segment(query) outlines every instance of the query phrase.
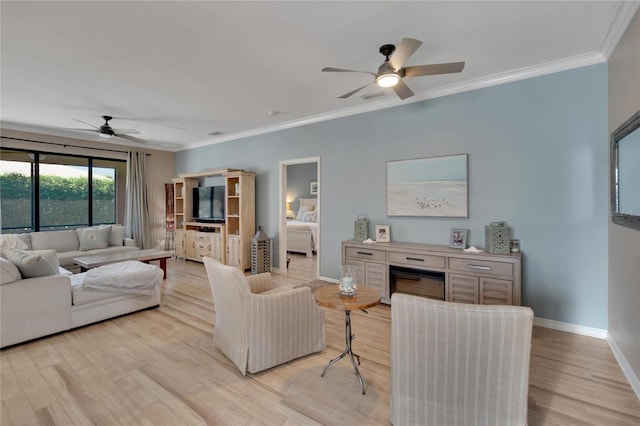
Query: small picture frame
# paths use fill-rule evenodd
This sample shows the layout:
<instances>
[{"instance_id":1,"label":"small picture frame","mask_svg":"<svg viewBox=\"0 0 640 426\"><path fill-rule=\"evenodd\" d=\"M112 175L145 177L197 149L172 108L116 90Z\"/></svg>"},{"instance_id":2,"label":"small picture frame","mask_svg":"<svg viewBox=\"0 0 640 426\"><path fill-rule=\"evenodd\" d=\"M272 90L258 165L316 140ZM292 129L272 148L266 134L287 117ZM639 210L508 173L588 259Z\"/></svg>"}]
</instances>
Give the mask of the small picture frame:
<instances>
[{"instance_id":1,"label":"small picture frame","mask_svg":"<svg viewBox=\"0 0 640 426\"><path fill-rule=\"evenodd\" d=\"M390 242L390 226L388 225L376 225L376 242Z\"/></svg>"},{"instance_id":2,"label":"small picture frame","mask_svg":"<svg viewBox=\"0 0 640 426\"><path fill-rule=\"evenodd\" d=\"M468 230L464 229L452 229L451 231L450 238L449 247L457 249L465 249L466 247L467 238Z\"/></svg>"},{"instance_id":3,"label":"small picture frame","mask_svg":"<svg viewBox=\"0 0 640 426\"><path fill-rule=\"evenodd\" d=\"M310 184L310 194L313 195L317 195L318 193L318 182L316 181L311 181Z\"/></svg>"}]
</instances>

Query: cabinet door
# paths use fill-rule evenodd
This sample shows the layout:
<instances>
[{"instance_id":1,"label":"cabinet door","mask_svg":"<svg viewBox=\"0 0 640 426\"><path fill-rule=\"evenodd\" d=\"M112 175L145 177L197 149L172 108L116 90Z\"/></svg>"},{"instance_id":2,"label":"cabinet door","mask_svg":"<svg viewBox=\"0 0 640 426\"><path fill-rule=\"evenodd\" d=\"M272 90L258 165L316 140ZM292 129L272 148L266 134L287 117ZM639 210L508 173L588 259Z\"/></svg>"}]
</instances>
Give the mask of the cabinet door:
<instances>
[{"instance_id":1,"label":"cabinet door","mask_svg":"<svg viewBox=\"0 0 640 426\"><path fill-rule=\"evenodd\" d=\"M227 264L231 266L240 267L240 248L241 250L240 238L234 235L229 235L227 238Z\"/></svg>"},{"instance_id":2,"label":"cabinet door","mask_svg":"<svg viewBox=\"0 0 640 426\"><path fill-rule=\"evenodd\" d=\"M209 256L222 263L222 254L221 239L221 235L217 233L210 235L210 252Z\"/></svg>"},{"instance_id":3,"label":"cabinet door","mask_svg":"<svg viewBox=\"0 0 640 426\"><path fill-rule=\"evenodd\" d=\"M486 278L480 277L480 304L493 305L513 305L513 282L509 280L505 280L490 278Z\"/></svg>"},{"instance_id":4,"label":"cabinet door","mask_svg":"<svg viewBox=\"0 0 640 426\"><path fill-rule=\"evenodd\" d=\"M351 267L352 271L355 276L355 281L356 285L362 285L366 286L367 285L365 277L365 261L350 258L346 258L346 265Z\"/></svg>"},{"instance_id":5,"label":"cabinet door","mask_svg":"<svg viewBox=\"0 0 640 426\"><path fill-rule=\"evenodd\" d=\"M176 230L174 236L174 240L175 254L177 258L184 258L184 250L185 246L184 231L182 230Z\"/></svg>"},{"instance_id":6,"label":"cabinet door","mask_svg":"<svg viewBox=\"0 0 640 426\"><path fill-rule=\"evenodd\" d=\"M447 291L446 300L452 302L476 304L479 303L478 277L459 274L450 273L447 282Z\"/></svg>"},{"instance_id":7,"label":"cabinet door","mask_svg":"<svg viewBox=\"0 0 640 426\"><path fill-rule=\"evenodd\" d=\"M184 257L188 259L196 259L197 252L196 247L196 231L191 230L187 230L185 233L185 246L184 244L185 250Z\"/></svg>"},{"instance_id":8,"label":"cabinet door","mask_svg":"<svg viewBox=\"0 0 640 426\"><path fill-rule=\"evenodd\" d=\"M388 300L387 281L387 269L386 264L377 263L371 262L365 262L365 276L366 286L378 291L380 295L383 300Z\"/></svg>"}]
</instances>

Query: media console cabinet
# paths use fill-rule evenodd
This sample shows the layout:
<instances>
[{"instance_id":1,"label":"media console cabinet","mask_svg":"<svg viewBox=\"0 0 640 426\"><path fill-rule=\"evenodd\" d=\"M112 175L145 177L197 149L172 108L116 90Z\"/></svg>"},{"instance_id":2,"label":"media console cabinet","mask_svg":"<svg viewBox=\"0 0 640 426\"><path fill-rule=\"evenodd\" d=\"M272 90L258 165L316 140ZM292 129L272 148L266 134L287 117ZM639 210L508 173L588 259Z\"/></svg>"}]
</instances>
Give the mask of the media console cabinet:
<instances>
[{"instance_id":1,"label":"media console cabinet","mask_svg":"<svg viewBox=\"0 0 640 426\"><path fill-rule=\"evenodd\" d=\"M444 284L443 300L463 303L521 305L521 253L502 254L480 253L467 253L447 246L397 242L368 244L350 240L342 242L342 262L354 269L357 283L375 289L380 293L382 302L389 304L394 287L390 271L398 270L407 271L409 279L413 276L419 276L422 272L428 277L440 278ZM412 294L410 281L407 287Z\"/></svg>"}]
</instances>

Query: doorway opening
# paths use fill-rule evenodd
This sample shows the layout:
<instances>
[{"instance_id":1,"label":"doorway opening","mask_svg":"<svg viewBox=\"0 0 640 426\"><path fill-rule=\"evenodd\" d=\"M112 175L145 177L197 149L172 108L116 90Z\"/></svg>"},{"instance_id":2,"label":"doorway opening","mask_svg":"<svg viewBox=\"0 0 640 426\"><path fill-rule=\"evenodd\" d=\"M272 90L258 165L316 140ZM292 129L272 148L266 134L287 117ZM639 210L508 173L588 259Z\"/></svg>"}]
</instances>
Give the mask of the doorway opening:
<instances>
[{"instance_id":1,"label":"doorway opening","mask_svg":"<svg viewBox=\"0 0 640 426\"><path fill-rule=\"evenodd\" d=\"M280 188L279 271L283 274L306 281L316 279L319 275L321 198L320 169L320 157L312 157L280 161Z\"/></svg>"}]
</instances>

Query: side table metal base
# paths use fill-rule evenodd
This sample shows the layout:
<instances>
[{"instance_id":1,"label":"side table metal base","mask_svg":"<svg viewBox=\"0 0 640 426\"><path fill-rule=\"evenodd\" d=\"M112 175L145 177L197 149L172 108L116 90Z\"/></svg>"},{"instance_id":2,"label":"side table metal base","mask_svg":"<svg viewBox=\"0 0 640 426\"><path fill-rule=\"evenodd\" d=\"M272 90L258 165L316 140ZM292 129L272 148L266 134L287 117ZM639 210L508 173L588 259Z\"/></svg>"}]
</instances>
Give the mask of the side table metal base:
<instances>
[{"instance_id":1,"label":"side table metal base","mask_svg":"<svg viewBox=\"0 0 640 426\"><path fill-rule=\"evenodd\" d=\"M345 333L346 347L344 351L337 357L333 359L327 364L325 366L322 372L321 377L323 377L329 368L334 364L348 355L354 368L355 372L360 384L362 390L362 394L365 394L365 388L363 380L357 365L360 365L360 357L352 351L351 343L355 336L351 334L351 328L350 311L346 310L345 313ZM356 357L358 362L355 362L354 357ZM363 312L368 313L364 309Z\"/></svg>"}]
</instances>

